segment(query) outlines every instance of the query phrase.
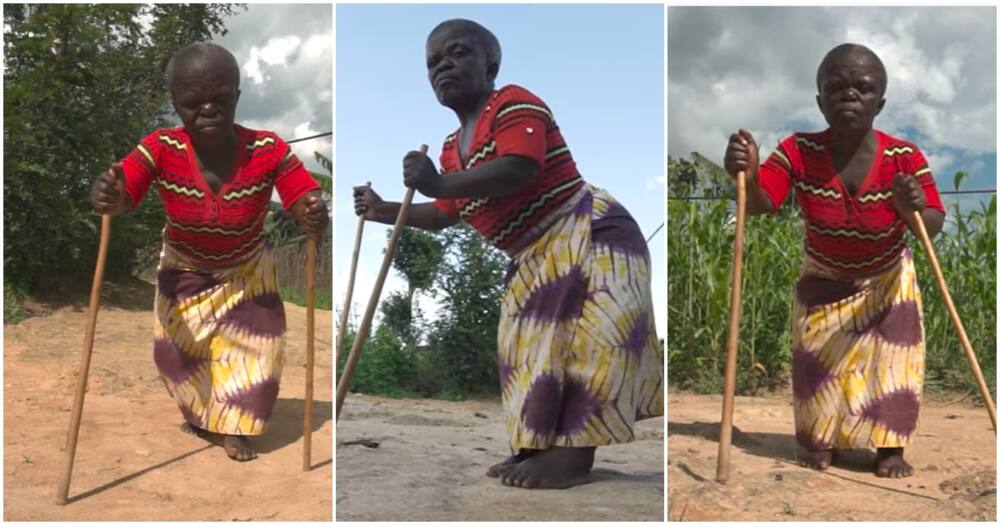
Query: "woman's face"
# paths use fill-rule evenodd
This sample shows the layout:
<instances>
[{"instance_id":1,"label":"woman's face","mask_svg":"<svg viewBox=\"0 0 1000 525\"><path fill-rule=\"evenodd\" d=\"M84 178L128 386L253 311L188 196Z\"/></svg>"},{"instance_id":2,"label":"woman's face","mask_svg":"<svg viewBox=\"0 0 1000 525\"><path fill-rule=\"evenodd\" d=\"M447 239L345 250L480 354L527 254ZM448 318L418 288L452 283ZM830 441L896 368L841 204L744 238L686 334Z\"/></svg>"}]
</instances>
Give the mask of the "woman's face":
<instances>
[{"instance_id":1,"label":"woman's face","mask_svg":"<svg viewBox=\"0 0 1000 525\"><path fill-rule=\"evenodd\" d=\"M428 37L426 51L428 78L439 101L442 105L453 108L460 104L478 101L484 94L492 91L496 71L491 71L486 53L482 46L478 37L471 31L460 26L447 26Z\"/></svg>"},{"instance_id":2,"label":"woman's face","mask_svg":"<svg viewBox=\"0 0 1000 525\"><path fill-rule=\"evenodd\" d=\"M174 81L171 87L171 94L173 105L186 130L196 143L209 144L219 143L232 135L236 109L240 94L237 84L229 67L206 55L194 58L182 65L175 75Z\"/></svg>"},{"instance_id":3,"label":"woman's face","mask_svg":"<svg viewBox=\"0 0 1000 525\"><path fill-rule=\"evenodd\" d=\"M830 127L838 130L866 131L872 128L875 116L880 112L885 102L883 98L885 83L881 69L870 57L862 53L849 53L832 61L825 69L820 77L819 92L816 98L819 107Z\"/></svg>"}]
</instances>

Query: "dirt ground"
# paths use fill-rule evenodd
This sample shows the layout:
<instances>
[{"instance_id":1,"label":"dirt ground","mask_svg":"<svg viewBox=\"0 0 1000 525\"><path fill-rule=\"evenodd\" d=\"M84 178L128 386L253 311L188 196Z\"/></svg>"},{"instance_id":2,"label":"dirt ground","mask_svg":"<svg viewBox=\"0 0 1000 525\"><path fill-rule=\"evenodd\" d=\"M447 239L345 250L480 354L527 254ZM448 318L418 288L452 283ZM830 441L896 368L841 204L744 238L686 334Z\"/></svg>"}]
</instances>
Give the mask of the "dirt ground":
<instances>
[{"instance_id":1,"label":"dirt ground","mask_svg":"<svg viewBox=\"0 0 1000 525\"><path fill-rule=\"evenodd\" d=\"M509 454L499 401L398 400L352 394L345 402L337 428L336 513L339 521L662 521L664 505L663 454L663 418L654 418L637 423L635 442L601 448L597 452L593 482L564 490L528 490L503 486L498 480L485 477L486 468Z\"/></svg>"},{"instance_id":2,"label":"dirt ground","mask_svg":"<svg viewBox=\"0 0 1000 525\"><path fill-rule=\"evenodd\" d=\"M874 451L851 451L847 457L823 473L796 466L791 395L761 398L737 397L735 405L730 481L724 485L715 482L721 396L702 396L685 393L671 393L668 397L668 521L781 521L996 521L996 438L985 408L926 400L922 407L916 436L906 453L907 460L917 469L914 477L903 479L881 479L873 474Z\"/></svg>"},{"instance_id":3,"label":"dirt ground","mask_svg":"<svg viewBox=\"0 0 1000 525\"><path fill-rule=\"evenodd\" d=\"M47 520L52 521L127 520L332 520L331 314L320 309L316 313L316 343L311 472L302 471L302 422L304 407L305 309L285 302L289 329L280 395L267 434L252 440L260 456L247 464L228 460L223 451L177 429L182 417L159 378L152 357L152 285L133 283L125 288L105 284L97 329L68 505L55 505L55 495L63 471L66 438L78 370L86 316L86 303L59 307L16 325L4 326L4 520Z\"/></svg>"}]
</instances>

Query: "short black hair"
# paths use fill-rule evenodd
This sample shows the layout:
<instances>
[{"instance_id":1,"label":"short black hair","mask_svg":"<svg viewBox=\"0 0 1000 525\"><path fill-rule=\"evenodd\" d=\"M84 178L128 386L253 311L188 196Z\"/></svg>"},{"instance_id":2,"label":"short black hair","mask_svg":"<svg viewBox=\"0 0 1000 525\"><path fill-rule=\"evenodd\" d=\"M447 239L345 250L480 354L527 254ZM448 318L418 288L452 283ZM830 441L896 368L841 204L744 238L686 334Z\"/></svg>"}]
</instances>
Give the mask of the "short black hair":
<instances>
[{"instance_id":1,"label":"short black hair","mask_svg":"<svg viewBox=\"0 0 1000 525\"><path fill-rule=\"evenodd\" d=\"M495 65L498 71L501 61L501 47L499 41L493 33L480 24L474 21L466 19L450 19L442 22L433 29L428 36L428 40L435 34L440 31L449 27L459 27L470 31L479 41L486 54L489 65Z\"/></svg>"},{"instance_id":2,"label":"short black hair","mask_svg":"<svg viewBox=\"0 0 1000 525\"><path fill-rule=\"evenodd\" d=\"M873 61L881 78L882 95L884 95L887 87L887 72L884 65L876 53L867 47L859 44L849 43L845 43L837 46L830 50L823 58L817 70L816 76L817 90L821 92L821 87L822 78L828 68L842 57L854 54L860 54Z\"/></svg>"},{"instance_id":3,"label":"short black hair","mask_svg":"<svg viewBox=\"0 0 1000 525\"><path fill-rule=\"evenodd\" d=\"M232 75L237 89L239 88L240 78L240 67L234 55L222 46L208 42L194 42L177 51L170 59L166 67L165 73L166 89L172 90L178 71L196 57L209 56L214 59L221 60L230 71Z\"/></svg>"}]
</instances>

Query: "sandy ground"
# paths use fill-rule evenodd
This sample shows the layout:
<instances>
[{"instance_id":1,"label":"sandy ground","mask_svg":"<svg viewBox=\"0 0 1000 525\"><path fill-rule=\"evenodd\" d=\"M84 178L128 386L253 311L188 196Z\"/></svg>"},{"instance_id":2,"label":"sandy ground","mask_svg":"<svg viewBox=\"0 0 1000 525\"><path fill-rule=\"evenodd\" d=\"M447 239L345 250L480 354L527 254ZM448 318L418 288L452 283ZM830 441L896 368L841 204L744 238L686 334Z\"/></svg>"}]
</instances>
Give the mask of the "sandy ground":
<instances>
[{"instance_id":1,"label":"sandy ground","mask_svg":"<svg viewBox=\"0 0 1000 525\"><path fill-rule=\"evenodd\" d=\"M854 451L823 474L796 465L791 396L736 398L730 480L725 486L715 482L721 396L702 396L672 392L668 397L668 519L676 521L785 520L806 521L996 521L996 439L985 408L926 401L922 409L916 437L907 451L907 460L917 469L914 477L904 479L878 479L871 470L875 452Z\"/></svg>"},{"instance_id":2,"label":"sandy ground","mask_svg":"<svg viewBox=\"0 0 1000 525\"><path fill-rule=\"evenodd\" d=\"M663 480L663 417L638 422L636 442L599 448L591 483L564 490L528 490L503 486L495 479L485 477L486 468L509 454L499 401L479 401L397 400L352 394L345 402L337 428L336 512L338 521L522 521L662 521L664 505Z\"/></svg>"},{"instance_id":3,"label":"sandy ground","mask_svg":"<svg viewBox=\"0 0 1000 525\"><path fill-rule=\"evenodd\" d=\"M4 329L4 520L331 520L332 512L331 314L318 309L312 443L312 472L302 471L302 421L304 408L305 308L285 303L289 329L280 396L267 434L253 440L260 458L244 464L229 460L221 449L179 431L180 413L160 381L152 357L152 286L134 283L123 289L106 284L101 306L70 492L70 504L56 506L55 496L64 466L65 446L85 326L86 305L66 306Z\"/></svg>"}]
</instances>

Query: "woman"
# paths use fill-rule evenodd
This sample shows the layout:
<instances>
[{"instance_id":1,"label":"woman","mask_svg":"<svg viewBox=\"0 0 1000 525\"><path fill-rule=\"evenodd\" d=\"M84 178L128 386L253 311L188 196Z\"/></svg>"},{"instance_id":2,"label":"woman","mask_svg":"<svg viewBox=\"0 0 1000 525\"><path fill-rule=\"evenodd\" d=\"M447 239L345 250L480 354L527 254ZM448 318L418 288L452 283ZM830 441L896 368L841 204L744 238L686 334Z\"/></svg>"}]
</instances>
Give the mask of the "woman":
<instances>
[{"instance_id":1,"label":"woman","mask_svg":"<svg viewBox=\"0 0 1000 525\"><path fill-rule=\"evenodd\" d=\"M249 130L233 122L239 97L239 66L228 50L214 44L196 43L178 51L167 66L167 82L173 106L184 126L157 130L145 137L127 157L93 182L91 198L94 209L101 214L118 214L137 205L151 184L155 182L166 211L163 250L158 268L155 304L154 359L185 419L182 429L223 447L230 458L244 462L257 456L245 437L264 433L278 393L283 355L284 311L277 287L273 256L262 232L273 187L277 189L283 203L306 233L317 237L327 225L327 213L319 187L285 143L272 132Z\"/></svg>"},{"instance_id":2,"label":"woman","mask_svg":"<svg viewBox=\"0 0 1000 525\"><path fill-rule=\"evenodd\" d=\"M872 128L874 119L884 106L887 74L878 56L863 45L843 44L829 51L817 68L817 103L830 128L818 133L797 133L781 141L767 161L758 167L758 149L750 133L742 129L730 137L724 163L731 176L746 171L747 210L750 215L775 212L792 186L806 226L805 257L796 287L793 322L792 363L796 439L806 452L800 464L822 470L831 466L836 448L878 448L875 470L880 477L907 477L914 472L902 455L916 426L924 373L924 344L921 302L912 256L903 236L907 228L914 229L912 214L919 213L931 237L941 230L945 213L927 162L915 145Z\"/></svg>"},{"instance_id":3,"label":"woman","mask_svg":"<svg viewBox=\"0 0 1000 525\"><path fill-rule=\"evenodd\" d=\"M427 156L413 150L404 157L403 183L436 201L410 206L407 225L436 231L464 220L511 258L502 306L498 338L501 391L512 455L486 472L506 485L530 488L565 488L584 482L591 470L596 446L632 441L634 421L663 414L662 361L658 353L650 292L649 253L638 226L625 209L606 192L583 182L549 108L529 91L513 84L494 90L501 54L497 38L481 25L467 20L449 20L438 25L429 35L426 47L428 78L440 103L456 112L461 128L446 138L440 159L441 174ZM368 187L355 187L355 210L370 220L393 224L400 203L384 202Z\"/></svg>"}]
</instances>

